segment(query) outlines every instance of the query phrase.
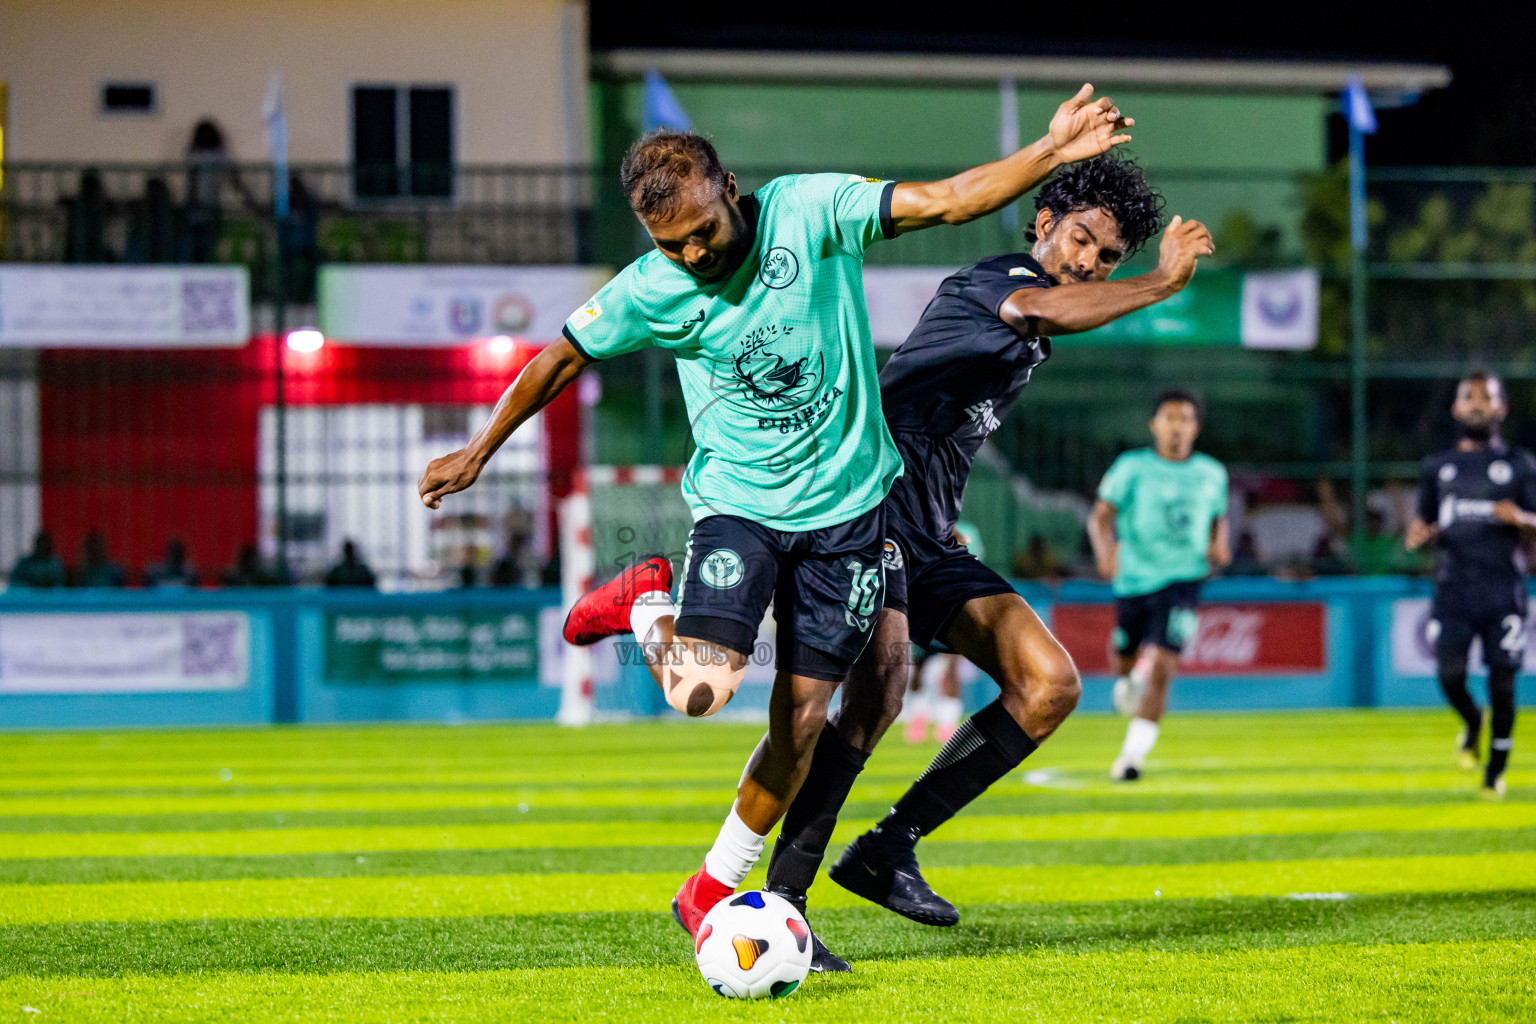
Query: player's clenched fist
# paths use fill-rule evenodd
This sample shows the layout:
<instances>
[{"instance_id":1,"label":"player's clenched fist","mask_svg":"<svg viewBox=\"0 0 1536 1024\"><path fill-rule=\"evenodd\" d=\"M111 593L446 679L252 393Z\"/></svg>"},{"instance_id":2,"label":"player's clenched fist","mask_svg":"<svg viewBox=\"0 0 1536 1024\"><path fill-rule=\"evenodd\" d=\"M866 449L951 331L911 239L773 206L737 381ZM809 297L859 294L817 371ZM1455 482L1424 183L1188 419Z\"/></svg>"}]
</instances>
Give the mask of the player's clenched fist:
<instances>
[{"instance_id":1,"label":"player's clenched fist","mask_svg":"<svg viewBox=\"0 0 1536 1024\"><path fill-rule=\"evenodd\" d=\"M443 496L467 489L477 479L483 464L469 454L466 448L432 460L418 482L418 492L424 504L431 509L439 509Z\"/></svg>"},{"instance_id":2,"label":"player's clenched fist","mask_svg":"<svg viewBox=\"0 0 1536 1024\"><path fill-rule=\"evenodd\" d=\"M1159 250L1159 272L1164 274L1173 290L1182 290L1193 276L1198 258L1214 255L1214 245L1209 231L1202 223L1192 220L1185 221L1179 216L1175 216L1164 231Z\"/></svg>"}]
</instances>

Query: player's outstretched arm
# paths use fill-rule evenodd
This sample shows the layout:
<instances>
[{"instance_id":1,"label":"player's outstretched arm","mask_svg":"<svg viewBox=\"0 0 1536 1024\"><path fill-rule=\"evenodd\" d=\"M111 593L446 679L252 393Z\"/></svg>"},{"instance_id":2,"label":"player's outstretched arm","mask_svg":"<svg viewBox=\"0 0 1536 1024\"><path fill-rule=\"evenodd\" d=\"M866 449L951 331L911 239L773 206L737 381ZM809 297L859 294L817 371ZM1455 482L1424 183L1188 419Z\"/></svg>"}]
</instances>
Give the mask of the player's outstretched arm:
<instances>
[{"instance_id":1,"label":"player's outstretched arm","mask_svg":"<svg viewBox=\"0 0 1536 1024\"><path fill-rule=\"evenodd\" d=\"M1113 579L1118 567L1118 542L1115 530L1117 511L1114 505L1100 498L1095 504L1088 521L1088 533L1099 574L1106 579Z\"/></svg>"},{"instance_id":2,"label":"player's outstretched arm","mask_svg":"<svg viewBox=\"0 0 1536 1024\"><path fill-rule=\"evenodd\" d=\"M535 356L501 397L488 420L466 447L431 461L418 483L418 493L427 508L437 509L446 495L464 490L473 484L492 455L520 425L550 403L589 363L568 340L562 338Z\"/></svg>"},{"instance_id":3,"label":"player's outstretched arm","mask_svg":"<svg viewBox=\"0 0 1536 1024\"><path fill-rule=\"evenodd\" d=\"M1000 309L1001 318L1023 336L1057 336L1091 330L1134 311L1156 303L1182 290L1193 276L1198 258L1215 254L1209 231L1199 221L1186 221L1176 215L1165 230L1160 244L1159 265L1149 273L1118 281L1072 283L1056 287L1020 289L1005 299Z\"/></svg>"},{"instance_id":4,"label":"player's outstretched arm","mask_svg":"<svg viewBox=\"0 0 1536 1024\"><path fill-rule=\"evenodd\" d=\"M942 224L963 224L999 210L1035 187L1061 165L1095 157L1131 140L1124 130L1134 124L1134 119L1123 117L1109 96L1092 101L1093 86L1085 84L1077 94L1059 107L1045 136L1009 157L976 167L938 182L899 182L892 192L891 217L898 234Z\"/></svg>"}]
</instances>

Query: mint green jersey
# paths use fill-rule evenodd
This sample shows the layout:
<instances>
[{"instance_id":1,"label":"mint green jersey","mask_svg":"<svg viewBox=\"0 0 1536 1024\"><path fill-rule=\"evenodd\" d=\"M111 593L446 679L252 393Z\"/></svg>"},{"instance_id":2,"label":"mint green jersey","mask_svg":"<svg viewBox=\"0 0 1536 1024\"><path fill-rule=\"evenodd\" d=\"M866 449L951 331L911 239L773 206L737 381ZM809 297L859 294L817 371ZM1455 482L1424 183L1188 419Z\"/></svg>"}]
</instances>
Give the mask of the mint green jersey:
<instances>
[{"instance_id":1,"label":"mint green jersey","mask_svg":"<svg viewBox=\"0 0 1536 1024\"><path fill-rule=\"evenodd\" d=\"M862 279L863 256L870 243L892 235L889 182L835 173L778 177L741 202L743 215L756 225L755 240L742 265L722 282L704 283L654 249L630 264L566 321L565 336L589 358L603 359L656 345L673 351L696 447L681 485L695 521L716 514L736 515L779 530L806 531L848 522L880 503L903 465L884 422Z\"/></svg>"},{"instance_id":2,"label":"mint green jersey","mask_svg":"<svg viewBox=\"0 0 1536 1024\"><path fill-rule=\"evenodd\" d=\"M1201 580L1209 574L1208 552L1214 521L1227 513L1228 475L1222 463L1197 451L1184 461L1169 461L1148 447L1125 452L1115 460L1098 487L1098 497L1117 509L1118 567L1112 588L1118 597L1148 594L1176 582Z\"/></svg>"}]
</instances>

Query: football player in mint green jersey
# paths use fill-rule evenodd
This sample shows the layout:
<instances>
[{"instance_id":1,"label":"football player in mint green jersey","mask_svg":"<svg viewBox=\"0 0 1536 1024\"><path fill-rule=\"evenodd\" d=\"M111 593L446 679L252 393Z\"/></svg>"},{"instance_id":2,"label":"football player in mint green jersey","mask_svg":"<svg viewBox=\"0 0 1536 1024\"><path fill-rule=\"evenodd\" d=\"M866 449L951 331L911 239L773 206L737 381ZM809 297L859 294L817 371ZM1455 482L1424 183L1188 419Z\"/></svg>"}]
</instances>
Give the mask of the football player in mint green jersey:
<instances>
[{"instance_id":1,"label":"football player in mint green jersey","mask_svg":"<svg viewBox=\"0 0 1536 1024\"><path fill-rule=\"evenodd\" d=\"M563 337L532 360L467 447L431 462L418 484L428 507L471 485L499 444L596 360L659 345L674 352L696 446L682 486L695 520L675 609L668 559L649 558L576 602L566 621L565 639L579 645L633 630L670 705L691 716L713 714L737 691L770 600L778 622L778 655L768 737L739 782L735 806L701 870L685 883L673 905L678 921L693 934L707 911L741 884L803 780L832 695L867 643L883 601L884 496L902 468L883 418L862 283L864 250L879 239L936 225L966 223L1012 203L1064 163L1090 159L1128 141L1129 118L1086 86L1059 108L1045 136L1017 153L937 182L891 182L842 174L788 175L744 197L707 140L689 133L655 132L630 147L621 170L621 188L656 247L622 271L567 321Z\"/></svg>"},{"instance_id":2,"label":"football player in mint green jersey","mask_svg":"<svg viewBox=\"0 0 1536 1024\"><path fill-rule=\"evenodd\" d=\"M1115 695L1117 710L1132 716L1120 755L1113 764L1110 775L1118 781L1138 780L1157 737L1169 687L1183 647L1194 638L1201 582L1231 561L1227 508L1228 476L1222 463L1192 449L1201 427L1202 408L1197 396L1182 390L1169 390L1158 396L1150 426L1155 445L1121 454L1102 479L1088 528L1100 573L1112 580L1118 620L1109 647L1118 674Z\"/></svg>"}]
</instances>

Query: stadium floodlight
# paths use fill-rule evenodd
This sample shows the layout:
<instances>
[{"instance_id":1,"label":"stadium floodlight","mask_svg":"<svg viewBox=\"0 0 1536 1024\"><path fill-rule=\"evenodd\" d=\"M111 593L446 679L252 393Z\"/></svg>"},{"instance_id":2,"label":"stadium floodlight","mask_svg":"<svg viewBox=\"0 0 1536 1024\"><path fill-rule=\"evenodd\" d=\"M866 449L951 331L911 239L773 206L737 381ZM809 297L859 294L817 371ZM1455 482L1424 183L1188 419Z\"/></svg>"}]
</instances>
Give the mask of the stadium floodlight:
<instances>
[{"instance_id":1,"label":"stadium floodlight","mask_svg":"<svg viewBox=\"0 0 1536 1024\"><path fill-rule=\"evenodd\" d=\"M505 335L497 335L488 339L486 343L486 349L490 354L499 355L511 355L515 349L516 341L512 337Z\"/></svg>"},{"instance_id":2,"label":"stadium floodlight","mask_svg":"<svg viewBox=\"0 0 1536 1024\"><path fill-rule=\"evenodd\" d=\"M286 344L290 350L301 353L313 353L319 351L325 343L324 335L317 329L309 327L292 330L286 337Z\"/></svg>"}]
</instances>

